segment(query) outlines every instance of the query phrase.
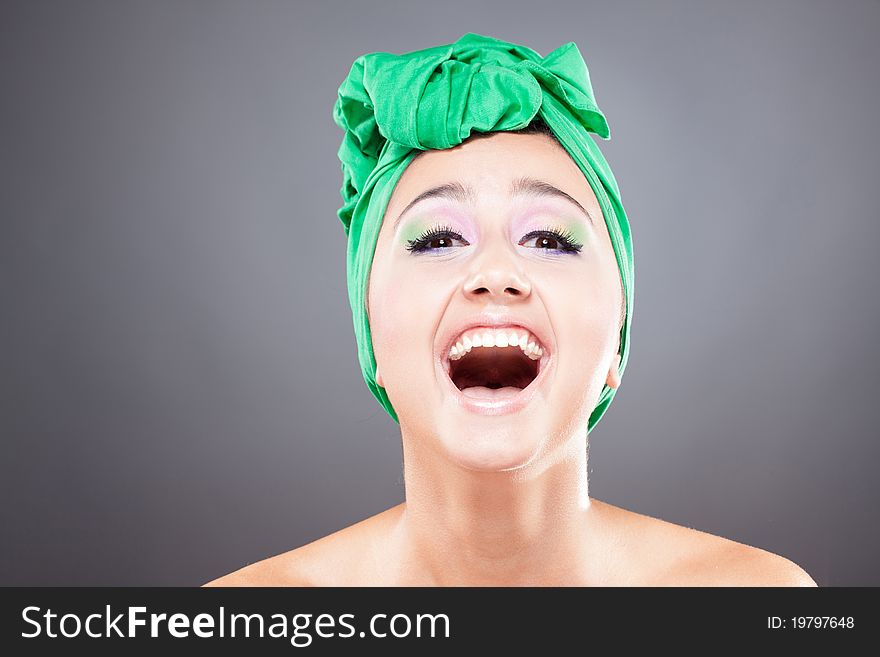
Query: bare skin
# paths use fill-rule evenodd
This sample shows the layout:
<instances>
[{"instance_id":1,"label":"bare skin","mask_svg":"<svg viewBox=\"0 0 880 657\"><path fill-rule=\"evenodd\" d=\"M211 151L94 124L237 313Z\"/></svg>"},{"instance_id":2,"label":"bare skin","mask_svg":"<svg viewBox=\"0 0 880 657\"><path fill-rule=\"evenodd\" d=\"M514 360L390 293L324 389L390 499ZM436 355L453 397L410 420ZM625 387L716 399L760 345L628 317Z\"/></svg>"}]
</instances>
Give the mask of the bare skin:
<instances>
[{"instance_id":1,"label":"bare skin","mask_svg":"<svg viewBox=\"0 0 880 657\"><path fill-rule=\"evenodd\" d=\"M332 586L417 586L496 585L519 586L542 585L575 586L750 586L816 587L816 583L804 570L788 559L761 549L624 509L593 498L585 518L585 525L591 536L590 549L596 560L595 567L583 577L552 579L552 568L544 567L549 576L535 581L506 576L501 582L490 579L463 579L454 571L434 573L407 560L401 538L405 526L406 502L301 547L255 563L202 585L208 587Z\"/></svg>"},{"instance_id":2,"label":"bare skin","mask_svg":"<svg viewBox=\"0 0 880 657\"><path fill-rule=\"evenodd\" d=\"M599 202L580 169L559 144L548 135L497 133L448 149L426 152L409 165L392 193L378 240L369 282L368 308L379 383L386 391L399 416L404 458L405 502L309 544L250 565L205 586L326 586L343 585L438 586L816 586L798 565L771 552L613 506L588 495L587 422L604 386L619 387L621 285L611 240ZM544 381L526 407L503 415L488 416L460 406L443 369L447 345L465 324L488 313L527 323L543 334L548 355ZM578 252L564 251L530 235L548 228L564 229L583 247ZM409 206L424 191L454 182L473 188L472 198L430 198ZM515 193L522 177L546 182L574 199ZM452 229L454 235L432 240L431 252L415 252L405 246L438 226Z\"/></svg>"}]
</instances>

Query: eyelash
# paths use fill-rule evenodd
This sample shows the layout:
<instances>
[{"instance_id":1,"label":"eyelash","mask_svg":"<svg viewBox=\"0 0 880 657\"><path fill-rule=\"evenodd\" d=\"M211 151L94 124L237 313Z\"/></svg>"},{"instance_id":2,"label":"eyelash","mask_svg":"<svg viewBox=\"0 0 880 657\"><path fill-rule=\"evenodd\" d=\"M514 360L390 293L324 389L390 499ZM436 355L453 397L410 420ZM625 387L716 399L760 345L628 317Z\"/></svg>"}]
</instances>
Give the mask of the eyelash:
<instances>
[{"instance_id":1,"label":"eyelash","mask_svg":"<svg viewBox=\"0 0 880 657\"><path fill-rule=\"evenodd\" d=\"M531 231L523 237L523 241L535 238L547 238L557 241L561 246L555 249L545 249L538 247L538 249L552 252L578 254L584 246L575 240L572 233L568 230L562 231L551 228L546 229ZM417 253L440 250L439 248L429 248L429 244L434 240L451 238L467 242L460 234L449 226L439 226L428 229L421 235L415 239L407 241L406 249L411 252Z\"/></svg>"}]
</instances>

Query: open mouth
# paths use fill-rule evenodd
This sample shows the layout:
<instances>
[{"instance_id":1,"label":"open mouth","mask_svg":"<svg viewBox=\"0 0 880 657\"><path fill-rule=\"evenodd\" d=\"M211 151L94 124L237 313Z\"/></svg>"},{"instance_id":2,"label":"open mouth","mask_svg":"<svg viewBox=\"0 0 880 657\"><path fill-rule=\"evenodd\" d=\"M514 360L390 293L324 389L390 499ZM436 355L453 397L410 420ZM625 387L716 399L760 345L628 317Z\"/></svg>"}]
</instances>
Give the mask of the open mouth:
<instances>
[{"instance_id":1,"label":"open mouth","mask_svg":"<svg viewBox=\"0 0 880 657\"><path fill-rule=\"evenodd\" d=\"M473 388L472 392L485 392L484 389L495 390L510 388L518 391L525 388L536 379L540 371L540 359L532 359L516 345L504 347L497 346L473 348L457 359L449 361L449 377L457 388L463 392Z\"/></svg>"},{"instance_id":2,"label":"open mouth","mask_svg":"<svg viewBox=\"0 0 880 657\"><path fill-rule=\"evenodd\" d=\"M456 339L443 360L443 368L451 390L455 393L455 400L467 412L485 415L498 415L518 412L528 407L547 377L547 370L551 362L551 354L531 332L521 327L490 328L478 327L467 330Z\"/></svg>"}]
</instances>

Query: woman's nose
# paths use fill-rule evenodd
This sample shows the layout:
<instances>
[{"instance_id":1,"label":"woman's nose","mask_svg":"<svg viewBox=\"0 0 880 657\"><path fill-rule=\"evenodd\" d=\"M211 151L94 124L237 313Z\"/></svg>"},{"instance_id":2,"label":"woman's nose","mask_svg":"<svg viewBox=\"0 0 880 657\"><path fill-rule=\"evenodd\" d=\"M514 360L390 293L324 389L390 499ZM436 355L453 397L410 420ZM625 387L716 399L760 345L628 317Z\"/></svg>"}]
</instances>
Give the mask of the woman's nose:
<instances>
[{"instance_id":1,"label":"woman's nose","mask_svg":"<svg viewBox=\"0 0 880 657\"><path fill-rule=\"evenodd\" d=\"M500 298L513 297L528 297L531 291L531 285L527 278L519 269L514 254L508 252L502 253L503 249L494 249L492 253L486 253L474 262L474 268L467 277L462 290L466 296L474 296L487 295Z\"/></svg>"}]
</instances>

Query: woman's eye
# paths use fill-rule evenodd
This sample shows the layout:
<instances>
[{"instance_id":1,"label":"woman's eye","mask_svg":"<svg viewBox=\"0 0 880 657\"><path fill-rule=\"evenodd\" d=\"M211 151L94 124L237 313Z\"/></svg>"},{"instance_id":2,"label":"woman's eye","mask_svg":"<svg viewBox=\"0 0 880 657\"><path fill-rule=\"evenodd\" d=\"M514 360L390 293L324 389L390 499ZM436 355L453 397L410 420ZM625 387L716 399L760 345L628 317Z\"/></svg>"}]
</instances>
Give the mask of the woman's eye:
<instances>
[{"instance_id":1,"label":"woman's eye","mask_svg":"<svg viewBox=\"0 0 880 657\"><path fill-rule=\"evenodd\" d=\"M540 230L533 231L526 235L519 244L524 246L527 242L535 240L535 249L571 253L578 253L582 249L582 245L576 242L569 233L561 233L554 230Z\"/></svg>"},{"instance_id":2,"label":"woman's eye","mask_svg":"<svg viewBox=\"0 0 880 657\"><path fill-rule=\"evenodd\" d=\"M465 245L470 245L458 232L448 228L434 229L427 231L416 239L407 241L406 249L412 252L421 252L445 249L452 247L456 241L461 242Z\"/></svg>"},{"instance_id":3,"label":"woman's eye","mask_svg":"<svg viewBox=\"0 0 880 657\"><path fill-rule=\"evenodd\" d=\"M558 250L558 242L555 238L546 236L537 236L539 237L530 238L536 241L535 248L542 248L552 250Z\"/></svg>"},{"instance_id":4,"label":"woman's eye","mask_svg":"<svg viewBox=\"0 0 880 657\"><path fill-rule=\"evenodd\" d=\"M409 251L416 253L435 251L452 248L459 242L466 247L470 244L459 233L448 227L427 230L420 236L412 240L408 240L405 248ZM527 242L534 241L536 246L530 248L558 253L577 253L581 251L583 245L576 242L568 231L562 232L550 229L531 231L518 244L525 246Z\"/></svg>"},{"instance_id":5,"label":"woman's eye","mask_svg":"<svg viewBox=\"0 0 880 657\"><path fill-rule=\"evenodd\" d=\"M438 249L447 247L451 246L455 238L448 236L443 236L437 237L425 241L425 248L430 249Z\"/></svg>"}]
</instances>

